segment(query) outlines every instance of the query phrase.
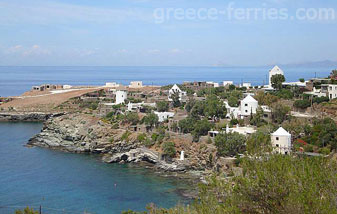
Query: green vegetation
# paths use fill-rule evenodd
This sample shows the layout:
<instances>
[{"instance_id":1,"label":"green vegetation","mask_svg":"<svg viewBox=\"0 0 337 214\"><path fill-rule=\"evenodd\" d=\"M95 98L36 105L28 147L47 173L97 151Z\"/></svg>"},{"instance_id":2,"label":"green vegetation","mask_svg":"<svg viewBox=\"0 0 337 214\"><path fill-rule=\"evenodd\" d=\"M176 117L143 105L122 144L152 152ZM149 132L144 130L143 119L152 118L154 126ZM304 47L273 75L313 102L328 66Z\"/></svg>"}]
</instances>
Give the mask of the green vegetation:
<instances>
[{"instance_id":1,"label":"green vegetation","mask_svg":"<svg viewBox=\"0 0 337 214\"><path fill-rule=\"evenodd\" d=\"M144 121L145 125L152 129L154 127L158 124L158 121L159 119L157 115L153 113L151 113L149 114L143 118L143 123Z\"/></svg>"},{"instance_id":2,"label":"green vegetation","mask_svg":"<svg viewBox=\"0 0 337 214\"><path fill-rule=\"evenodd\" d=\"M258 127L265 125L267 122L263 119L264 115L263 109L260 107L259 107L256 112L256 114L252 115L251 114L250 120L250 124Z\"/></svg>"},{"instance_id":3,"label":"green vegetation","mask_svg":"<svg viewBox=\"0 0 337 214\"><path fill-rule=\"evenodd\" d=\"M178 92L176 92L172 94L170 98L172 99L173 107L176 108L181 106L180 97L180 93Z\"/></svg>"},{"instance_id":4,"label":"green vegetation","mask_svg":"<svg viewBox=\"0 0 337 214\"><path fill-rule=\"evenodd\" d=\"M278 102L279 98L276 96L269 93L265 93L262 91L258 91L255 97L255 98L261 106L262 105L272 106L272 104Z\"/></svg>"},{"instance_id":5,"label":"green vegetation","mask_svg":"<svg viewBox=\"0 0 337 214\"><path fill-rule=\"evenodd\" d=\"M235 132L232 133L220 134L215 137L214 141L217 148L218 155L221 156L234 156L245 151L245 144L246 140L245 136Z\"/></svg>"},{"instance_id":6,"label":"green vegetation","mask_svg":"<svg viewBox=\"0 0 337 214\"><path fill-rule=\"evenodd\" d=\"M193 139L193 141L198 142L200 137L200 136L204 136L208 134L208 131L210 131L212 127L212 125L208 120L204 119L203 120L197 121L194 125L192 133Z\"/></svg>"},{"instance_id":7,"label":"green vegetation","mask_svg":"<svg viewBox=\"0 0 337 214\"><path fill-rule=\"evenodd\" d=\"M337 214L336 198L337 178L337 166L336 162L325 158L303 158L288 156L275 155L260 160L254 159L241 159L240 166L244 169L242 174L233 177L229 179L224 179L214 176L208 179L208 184L200 184L198 200L188 206L183 206L179 205L170 209L157 208L153 205L147 207L147 213L166 214L216 214L249 213L282 213L286 214L305 213L316 213Z\"/></svg>"},{"instance_id":8,"label":"green vegetation","mask_svg":"<svg viewBox=\"0 0 337 214\"><path fill-rule=\"evenodd\" d=\"M289 106L279 103L277 103L273 105L272 112L272 118L273 122L277 124L281 124L283 122L288 118L288 114L289 114L291 109L290 108Z\"/></svg>"},{"instance_id":9,"label":"green vegetation","mask_svg":"<svg viewBox=\"0 0 337 214\"><path fill-rule=\"evenodd\" d=\"M173 142L166 142L162 144L163 153L164 155L170 157L175 157L176 154L175 145Z\"/></svg>"},{"instance_id":10,"label":"green vegetation","mask_svg":"<svg viewBox=\"0 0 337 214\"><path fill-rule=\"evenodd\" d=\"M336 150L337 148L337 126L335 122L330 118L326 118L324 119L315 119L313 122L313 126L306 126L306 131L307 133L303 140L320 148L328 147L328 145L331 149Z\"/></svg>"},{"instance_id":11,"label":"green vegetation","mask_svg":"<svg viewBox=\"0 0 337 214\"><path fill-rule=\"evenodd\" d=\"M139 117L137 113L133 112L128 112L130 113L126 113L124 117L124 122L126 123L130 123L128 124L134 125L138 124L140 120L139 121Z\"/></svg>"},{"instance_id":12,"label":"green vegetation","mask_svg":"<svg viewBox=\"0 0 337 214\"><path fill-rule=\"evenodd\" d=\"M247 153L250 155L261 155L265 153L273 151L272 150L272 148L270 135L271 131L266 128L261 128L255 133L254 133L248 137L246 144Z\"/></svg>"},{"instance_id":13,"label":"green vegetation","mask_svg":"<svg viewBox=\"0 0 337 214\"><path fill-rule=\"evenodd\" d=\"M169 110L169 103L165 101L161 101L156 103L157 111L160 112L165 112Z\"/></svg>"},{"instance_id":14,"label":"green vegetation","mask_svg":"<svg viewBox=\"0 0 337 214\"><path fill-rule=\"evenodd\" d=\"M28 206L23 210L17 210L16 209L15 214L39 214L39 212L38 211L34 211L34 209L33 208L29 208Z\"/></svg>"},{"instance_id":15,"label":"green vegetation","mask_svg":"<svg viewBox=\"0 0 337 214\"><path fill-rule=\"evenodd\" d=\"M280 74L275 74L277 75L273 75L271 79L272 87L277 90L281 90L282 88L282 83L285 82L285 78L284 75Z\"/></svg>"},{"instance_id":16,"label":"green vegetation","mask_svg":"<svg viewBox=\"0 0 337 214\"><path fill-rule=\"evenodd\" d=\"M195 118L199 118L199 116L202 116L210 118L223 118L225 117L227 112L224 103L218 98L214 95L208 95L205 101L196 101L193 106L190 111L190 115Z\"/></svg>"},{"instance_id":17,"label":"green vegetation","mask_svg":"<svg viewBox=\"0 0 337 214\"><path fill-rule=\"evenodd\" d=\"M305 109L311 106L311 102L308 100L296 100L293 105L295 108L304 109Z\"/></svg>"}]
</instances>

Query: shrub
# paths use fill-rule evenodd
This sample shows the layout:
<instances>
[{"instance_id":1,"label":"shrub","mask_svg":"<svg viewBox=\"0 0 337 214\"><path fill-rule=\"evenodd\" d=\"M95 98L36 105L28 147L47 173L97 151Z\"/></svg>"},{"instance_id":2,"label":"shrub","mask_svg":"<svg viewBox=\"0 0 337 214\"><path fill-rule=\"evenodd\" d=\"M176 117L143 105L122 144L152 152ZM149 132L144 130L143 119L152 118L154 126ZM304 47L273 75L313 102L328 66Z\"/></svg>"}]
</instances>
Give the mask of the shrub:
<instances>
[{"instance_id":1,"label":"shrub","mask_svg":"<svg viewBox=\"0 0 337 214\"><path fill-rule=\"evenodd\" d=\"M175 157L176 153L175 144L174 142L166 142L162 145L163 153L163 154L169 157Z\"/></svg>"},{"instance_id":2,"label":"shrub","mask_svg":"<svg viewBox=\"0 0 337 214\"><path fill-rule=\"evenodd\" d=\"M295 108L305 109L311 106L311 104L310 100L296 100L293 105Z\"/></svg>"},{"instance_id":3,"label":"shrub","mask_svg":"<svg viewBox=\"0 0 337 214\"><path fill-rule=\"evenodd\" d=\"M169 110L169 103L165 101L161 101L156 103L157 111L161 112L165 112Z\"/></svg>"},{"instance_id":4,"label":"shrub","mask_svg":"<svg viewBox=\"0 0 337 214\"><path fill-rule=\"evenodd\" d=\"M146 134L142 133L143 134L139 134L137 137L138 142L144 142L146 139Z\"/></svg>"},{"instance_id":5,"label":"shrub","mask_svg":"<svg viewBox=\"0 0 337 214\"><path fill-rule=\"evenodd\" d=\"M128 139L131 134L129 131L126 131L126 133L125 131L121 137L121 140L123 141L127 141L130 139Z\"/></svg>"},{"instance_id":6,"label":"shrub","mask_svg":"<svg viewBox=\"0 0 337 214\"><path fill-rule=\"evenodd\" d=\"M217 135L214 140L217 148L218 155L221 156L233 156L238 154L244 152L245 149L244 148L246 140L245 136L235 132L234 133L230 133L222 134Z\"/></svg>"}]
</instances>

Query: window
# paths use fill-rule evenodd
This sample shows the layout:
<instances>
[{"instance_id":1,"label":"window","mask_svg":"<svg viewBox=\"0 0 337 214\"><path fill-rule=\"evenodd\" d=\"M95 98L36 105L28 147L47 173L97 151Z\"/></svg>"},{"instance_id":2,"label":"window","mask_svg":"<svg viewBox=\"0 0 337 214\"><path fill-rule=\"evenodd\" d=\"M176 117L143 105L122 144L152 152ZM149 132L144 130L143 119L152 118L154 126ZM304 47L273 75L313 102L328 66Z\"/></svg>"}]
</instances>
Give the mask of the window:
<instances>
[{"instance_id":1,"label":"window","mask_svg":"<svg viewBox=\"0 0 337 214\"><path fill-rule=\"evenodd\" d=\"M245 104L246 108L248 105L249 104Z\"/></svg>"},{"instance_id":2,"label":"window","mask_svg":"<svg viewBox=\"0 0 337 214\"><path fill-rule=\"evenodd\" d=\"M276 144L276 147L279 147L279 144Z\"/></svg>"},{"instance_id":3,"label":"window","mask_svg":"<svg viewBox=\"0 0 337 214\"><path fill-rule=\"evenodd\" d=\"M246 113L248 113L248 110L245 110Z\"/></svg>"},{"instance_id":4,"label":"window","mask_svg":"<svg viewBox=\"0 0 337 214\"><path fill-rule=\"evenodd\" d=\"M279 139L279 137L276 137L277 142Z\"/></svg>"}]
</instances>

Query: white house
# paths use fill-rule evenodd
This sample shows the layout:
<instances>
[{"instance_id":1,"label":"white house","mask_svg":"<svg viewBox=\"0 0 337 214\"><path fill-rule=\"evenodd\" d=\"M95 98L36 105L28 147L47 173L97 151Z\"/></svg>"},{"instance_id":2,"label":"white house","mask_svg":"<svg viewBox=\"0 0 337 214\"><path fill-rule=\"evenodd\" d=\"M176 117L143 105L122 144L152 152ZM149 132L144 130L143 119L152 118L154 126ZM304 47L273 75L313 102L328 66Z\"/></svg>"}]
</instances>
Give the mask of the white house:
<instances>
[{"instance_id":1,"label":"white house","mask_svg":"<svg viewBox=\"0 0 337 214\"><path fill-rule=\"evenodd\" d=\"M106 87L112 87L116 88L120 86L120 84L118 84L115 82L107 82L105 86Z\"/></svg>"},{"instance_id":2,"label":"white house","mask_svg":"<svg viewBox=\"0 0 337 214\"><path fill-rule=\"evenodd\" d=\"M143 86L143 85L142 81L133 81L131 82L130 83L129 88L142 88Z\"/></svg>"},{"instance_id":3,"label":"white house","mask_svg":"<svg viewBox=\"0 0 337 214\"><path fill-rule=\"evenodd\" d=\"M224 102L227 112L226 118L232 118L230 119L238 118L239 114L240 116L240 111L238 107L231 107L228 103L228 101L224 101Z\"/></svg>"},{"instance_id":4,"label":"white house","mask_svg":"<svg viewBox=\"0 0 337 214\"><path fill-rule=\"evenodd\" d=\"M328 85L328 96L330 100L335 99L337 98L337 85Z\"/></svg>"},{"instance_id":5,"label":"white house","mask_svg":"<svg viewBox=\"0 0 337 214\"><path fill-rule=\"evenodd\" d=\"M272 88L272 84L271 80L272 76L279 74L284 75L284 72L276 65L274 68L269 71L269 83L268 87L271 88Z\"/></svg>"},{"instance_id":6,"label":"white house","mask_svg":"<svg viewBox=\"0 0 337 214\"><path fill-rule=\"evenodd\" d=\"M277 130L277 131L271 134L271 141L274 152L282 154L289 154L291 151L292 145L291 138L291 134L281 127Z\"/></svg>"},{"instance_id":7,"label":"white house","mask_svg":"<svg viewBox=\"0 0 337 214\"><path fill-rule=\"evenodd\" d=\"M250 116L252 114L256 114L256 111L258 107L258 101L254 99L251 95L247 95L243 100L241 100L240 108L239 106L240 111L240 115L243 116Z\"/></svg>"},{"instance_id":8,"label":"white house","mask_svg":"<svg viewBox=\"0 0 337 214\"><path fill-rule=\"evenodd\" d=\"M116 100L115 104L118 105L124 103L125 103L125 101L127 98L127 92L125 91L119 90L115 92L116 98Z\"/></svg>"},{"instance_id":9,"label":"white house","mask_svg":"<svg viewBox=\"0 0 337 214\"><path fill-rule=\"evenodd\" d=\"M168 118L173 118L175 114L176 113L170 112L155 112L157 111L153 112L158 116L159 120L157 121L161 122L165 122L163 121L170 119Z\"/></svg>"},{"instance_id":10,"label":"white house","mask_svg":"<svg viewBox=\"0 0 337 214\"><path fill-rule=\"evenodd\" d=\"M232 81L223 81L223 84L222 84L225 88L225 86L234 85L234 82Z\"/></svg>"},{"instance_id":11,"label":"white house","mask_svg":"<svg viewBox=\"0 0 337 214\"><path fill-rule=\"evenodd\" d=\"M187 95L187 93L186 92L181 90L177 85L176 83L169 91L169 95L168 99L169 101L173 101L171 98L172 95L176 93L179 93L179 100L181 101L183 97Z\"/></svg>"},{"instance_id":12,"label":"white house","mask_svg":"<svg viewBox=\"0 0 337 214\"><path fill-rule=\"evenodd\" d=\"M146 102L138 103L133 103L129 102L127 106L128 107L128 111L136 111L142 109L144 105L145 106L156 107L156 103L144 103Z\"/></svg>"},{"instance_id":13,"label":"white house","mask_svg":"<svg viewBox=\"0 0 337 214\"><path fill-rule=\"evenodd\" d=\"M304 94L312 95L314 97L325 97L328 95L325 93L323 93L321 89L317 89L314 87L312 91L308 92L304 92Z\"/></svg>"},{"instance_id":14,"label":"white house","mask_svg":"<svg viewBox=\"0 0 337 214\"><path fill-rule=\"evenodd\" d=\"M213 85L214 89L215 88L219 87L219 83L218 83L211 81L207 81L206 84Z\"/></svg>"},{"instance_id":15,"label":"white house","mask_svg":"<svg viewBox=\"0 0 337 214\"><path fill-rule=\"evenodd\" d=\"M240 86L243 87L249 88L253 85L250 83L244 83Z\"/></svg>"},{"instance_id":16,"label":"white house","mask_svg":"<svg viewBox=\"0 0 337 214\"><path fill-rule=\"evenodd\" d=\"M71 89L73 87L70 85L63 85L63 89Z\"/></svg>"},{"instance_id":17,"label":"white house","mask_svg":"<svg viewBox=\"0 0 337 214\"><path fill-rule=\"evenodd\" d=\"M247 136L252 134L256 132L256 128L255 130L254 128L249 126L241 127L239 125L235 126L237 127L229 128L228 123L225 130L226 131L209 131L208 133L210 137L214 137L221 133L234 133L234 132Z\"/></svg>"}]
</instances>

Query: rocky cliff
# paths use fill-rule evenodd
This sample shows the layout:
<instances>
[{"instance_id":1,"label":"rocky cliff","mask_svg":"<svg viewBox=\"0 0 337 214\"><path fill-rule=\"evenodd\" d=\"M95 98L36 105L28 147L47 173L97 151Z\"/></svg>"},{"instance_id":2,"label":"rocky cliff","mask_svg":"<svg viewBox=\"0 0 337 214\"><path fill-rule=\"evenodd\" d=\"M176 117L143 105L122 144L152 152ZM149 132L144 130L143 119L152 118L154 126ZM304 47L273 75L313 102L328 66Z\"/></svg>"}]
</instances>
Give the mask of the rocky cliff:
<instances>
[{"instance_id":1,"label":"rocky cliff","mask_svg":"<svg viewBox=\"0 0 337 214\"><path fill-rule=\"evenodd\" d=\"M51 118L46 121L42 130L40 133L29 140L28 145L33 145L43 147L71 152L82 153L105 153L112 152L116 153L121 152L125 152L135 148L139 147L139 143L132 139L133 136L130 136L129 141L119 140L125 131L117 129L112 129L110 125L90 115L75 113L77 114L69 114Z\"/></svg>"},{"instance_id":2,"label":"rocky cliff","mask_svg":"<svg viewBox=\"0 0 337 214\"><path fill-rule=\"evenodd\" d=\"M65 113L56 113L52 114L50 113L32 112L28 113L22 112L0 112L0 121L7 121L12 122L19 121L36 122L40 122L48 120L49 118L56 117L63 115Z\"/></svg>"},{"instance_id":3,"label":"rocky cliff","mask_svg":"<svg viewBox=\"0 0 337 214\"><path fill-rule=\"evenodd\" d=\"M122 129L113 129L110 124L103 122L99 119L90 115L77 113L75 114L69 114L51 118L46 121L41 132L29 140L28 145L60 150L68 152L81 153L96 153L103 154L103 161L108 163L127 162L139 162L143 161L151 163L157 168L167 171L182 171L186 170L187 162L172 161L168 163L161 158L161 154L155 151L143 147L142 143L138 142L137 138L138 134L137 133L133 133L126 138L122 136L126 131Z\"/></svg>"}]
</instances>

